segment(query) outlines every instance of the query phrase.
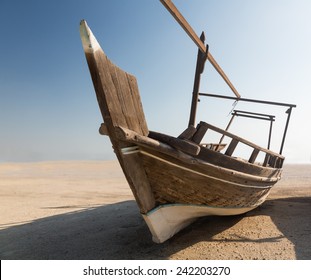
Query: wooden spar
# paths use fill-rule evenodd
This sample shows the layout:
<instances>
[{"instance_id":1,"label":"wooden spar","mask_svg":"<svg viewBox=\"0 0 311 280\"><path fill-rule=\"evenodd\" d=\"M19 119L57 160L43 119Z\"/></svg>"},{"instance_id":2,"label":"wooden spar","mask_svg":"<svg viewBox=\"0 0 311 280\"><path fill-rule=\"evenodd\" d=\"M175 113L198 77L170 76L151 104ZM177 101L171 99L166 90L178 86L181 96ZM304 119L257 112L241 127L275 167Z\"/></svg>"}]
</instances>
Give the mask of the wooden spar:
<instances>
[{"instance_id":1,"label":"wooden spar","mask_svg":"<svg viewBox=\"0 0 311 280\"><path fill-rule=\"evenodd\" d=\"M200 146L193 142L189 141L163 134L158 132L150 131L148 137L149 137L153 139L158 140L167 144L168 144L176 149L192 155L198 155L200 151Z\"/></svg>"},{"instance_id":2,"label":"wooden spar","mask_svg":"<svg viewBox=\"0 0 311 280\"><path fill-rule=\"evenodd\" d=\"M206 47L189 24L176 7L172 2L171 0L160 0L161 2L170 13L181 26L193 41L203 53L206 53ZM207 58L209 61L224 80L236 96L238 98L240 98L240 95L231 82L220 66L218 64L209 51L207 54Z\"/></svg>"}]
</instances>

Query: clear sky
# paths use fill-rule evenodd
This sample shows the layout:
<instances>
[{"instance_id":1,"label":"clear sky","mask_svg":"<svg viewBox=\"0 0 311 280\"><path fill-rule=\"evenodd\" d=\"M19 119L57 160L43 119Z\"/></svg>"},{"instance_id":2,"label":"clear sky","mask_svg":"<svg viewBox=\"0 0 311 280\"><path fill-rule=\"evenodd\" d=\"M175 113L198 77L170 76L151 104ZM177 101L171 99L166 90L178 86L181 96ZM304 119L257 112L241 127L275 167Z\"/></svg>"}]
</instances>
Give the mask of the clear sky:
<instances>
[{"instance_id":1,"label":"clear sky","mask_svg":"<svg viewBox=\"0 0 311 280\"><path fill-rule=\"evenodd\" d=\"M137 77L149 129L177 136L187 127L197 51L196 47L158 0L55 0L51 1L35 0L1 0L0 16L1 35L0 54L0 162L13 161L32 161L110 159L114 157L108 137L98 135L98 129L102 121L79 37L79 23L81 19L86 19L105 52L116 64ZM212 53L243 97L298 104L293 112L284 151L288 163L311 162L311 138L310 117L311 95L311 0L174 0L175 4L198 34L204 29ZM224 127L229 119L232 102L202 98L197 118ZM232 127L233 131L265 146L268 124L251 124L244 120L237 120ZM234 96L211 67L206 65L201 91ZM265 106L262 111L275 114L283 127L284 109ZM275 126L275 146L278 151L281 130ZM252 109L239 103L235 109ZM265 129L260 133L259 128Z\"/></svg>"}]
</instances>

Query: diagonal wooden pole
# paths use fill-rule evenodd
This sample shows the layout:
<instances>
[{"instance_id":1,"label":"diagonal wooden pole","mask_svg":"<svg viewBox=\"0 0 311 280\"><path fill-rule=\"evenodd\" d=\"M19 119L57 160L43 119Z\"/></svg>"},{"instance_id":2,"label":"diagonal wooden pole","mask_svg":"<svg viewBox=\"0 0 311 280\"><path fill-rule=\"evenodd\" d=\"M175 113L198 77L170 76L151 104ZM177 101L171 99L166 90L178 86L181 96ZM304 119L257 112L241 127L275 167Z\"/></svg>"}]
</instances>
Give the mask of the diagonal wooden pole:
<instances>
[{"instance_id":1,"label":"diagonal wooden pole","mask_svg":"<svg viewBox=\"0 0 311 280\"><path fill-rule=\"evenodd\" d=\"M206 47L186 20L176 7L171 0L160 0L161 2L185 31L193 41L203 53L206 53ZM222 69L218 64L209 51L207 54L207 59L213 66L233 92L236 95L237 99L241 97L239 93L233 85L227 76Z\"/></svg>"}]
</instances>

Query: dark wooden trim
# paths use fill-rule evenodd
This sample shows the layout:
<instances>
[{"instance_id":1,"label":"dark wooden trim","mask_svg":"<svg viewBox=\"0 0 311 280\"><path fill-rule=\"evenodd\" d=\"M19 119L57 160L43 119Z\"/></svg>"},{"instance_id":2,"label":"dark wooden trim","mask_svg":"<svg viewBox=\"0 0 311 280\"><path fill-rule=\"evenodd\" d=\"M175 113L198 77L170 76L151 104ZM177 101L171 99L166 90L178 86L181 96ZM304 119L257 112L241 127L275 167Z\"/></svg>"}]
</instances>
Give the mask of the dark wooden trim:
<instances>
[{"instance_id":1,"label":"dark wooden trim","mask_svg":"<svg viewBox=\"0 0 311 280\"><path fill-rule=\"evenodd\" d=\"M192 138L196 131L196 129L193 125L189 125L191 126L187 126L189 127L183 131L177 138L185 140L190 140Z\"/></svg>"}]
</instances>

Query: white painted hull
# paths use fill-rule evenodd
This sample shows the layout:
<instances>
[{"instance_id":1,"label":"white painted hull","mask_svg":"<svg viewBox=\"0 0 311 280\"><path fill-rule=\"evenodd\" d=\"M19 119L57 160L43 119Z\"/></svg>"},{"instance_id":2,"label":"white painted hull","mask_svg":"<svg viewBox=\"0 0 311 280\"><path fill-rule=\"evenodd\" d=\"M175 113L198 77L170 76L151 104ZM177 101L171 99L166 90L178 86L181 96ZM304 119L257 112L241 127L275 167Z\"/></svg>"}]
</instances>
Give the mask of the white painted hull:
<instances>
[{"instance_id":1,"label":"white painted hull","mask_svg":"<svg viewBox=\"0 0 311 280\"><path fill-rule=\"evenodd\" d=\"M149 228L152 234L153 241L157 243L161 243L166 241L178 232L193 222L200 217L214 215L221 216L236 215L245 213L252 210L257 207L227 208L211 207L203 205L194 205L172 204L163 205L156 208L143 215L143 217Z\"/></svg>"}]
</instances>

